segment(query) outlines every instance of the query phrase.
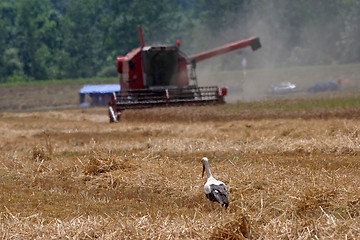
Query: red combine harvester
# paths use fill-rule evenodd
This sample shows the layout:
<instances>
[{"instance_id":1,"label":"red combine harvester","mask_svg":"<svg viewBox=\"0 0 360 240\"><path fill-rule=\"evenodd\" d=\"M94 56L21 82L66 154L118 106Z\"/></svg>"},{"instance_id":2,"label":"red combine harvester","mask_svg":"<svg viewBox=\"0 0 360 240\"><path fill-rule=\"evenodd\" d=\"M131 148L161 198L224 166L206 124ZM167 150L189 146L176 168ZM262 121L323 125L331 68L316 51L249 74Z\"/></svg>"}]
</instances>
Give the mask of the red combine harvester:
<instances>
[{"instance_id":1,"label":"red combine harvester","mask_svg":"<svg viewBox=\"0 0 360 240\"><path fill-rule=\"evenodd\" d=\"M138 35L140 43L140 47L133 50L123 57L117 57L117 68L120 78L120 91L114 92L112 97L108 104L109 112L110 122L117 122L120 118L121 112L127 109L133 109L187 105L199 105L225 103L224 98L227 93L227 89L214 86L198 87L195 70L197 62L232 51L250 46L252 50L256 50L262 46L258 37L254 37L225 45L215 49L204 52L188 57L179 50L180 43L178 40L176 45L145 46L140 26L138 26Z\"/></svg>"}]
</instances>

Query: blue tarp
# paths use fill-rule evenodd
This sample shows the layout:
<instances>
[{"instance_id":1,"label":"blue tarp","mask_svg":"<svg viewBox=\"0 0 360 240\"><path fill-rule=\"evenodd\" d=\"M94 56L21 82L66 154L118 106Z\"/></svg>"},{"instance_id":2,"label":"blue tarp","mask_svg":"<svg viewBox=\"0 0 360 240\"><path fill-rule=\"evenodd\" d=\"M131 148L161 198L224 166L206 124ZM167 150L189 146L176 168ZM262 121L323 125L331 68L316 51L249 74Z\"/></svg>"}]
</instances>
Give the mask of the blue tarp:
<instances>
[{"instance_id":1,"label":"blue tarp","mask_svg":"<svg viewBox=\"0 0 360 240\"><path fill-rule=\"evenodd\" d=\"M106 105L109 101L114 91L120 91L120 84L100 84L98 85L85 85L78 91L80 99L80 107L89 107L90 105L95 106L99 106ZM91 99L91 103L85 102L85 96L88 95Z\"/></svg>"},{"instance_id":2,"label":"blue tarp","mask_svg":"<svg viewBox=\"0 0 360 240\"><path fill-rule=\"evenodd\" d=\"M99 85L85 85L79 90L79 94L103 94L112 93L116 91L120 91L120 84L101 84Z\"/></svg>"}]
</instances>

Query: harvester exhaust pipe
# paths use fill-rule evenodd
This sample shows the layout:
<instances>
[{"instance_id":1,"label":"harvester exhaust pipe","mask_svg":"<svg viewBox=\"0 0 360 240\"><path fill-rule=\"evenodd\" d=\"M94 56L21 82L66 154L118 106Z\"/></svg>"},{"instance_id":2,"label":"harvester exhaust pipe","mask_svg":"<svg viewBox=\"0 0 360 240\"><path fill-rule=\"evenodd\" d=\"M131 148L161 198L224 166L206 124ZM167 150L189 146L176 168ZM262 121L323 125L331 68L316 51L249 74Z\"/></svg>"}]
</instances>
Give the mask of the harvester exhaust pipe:
<instances>
[{"instance_id":1,"label":"harvester exhaust pipe","mask_svg":"<svg viewBox=\"0 0 360 240\"><path fill-rule=\"evenodd\" d=\"M141 26L139 24L137 27L139 41L140 43L140 47L143 48L145 46L143 37L142 32Z\"/></svg>"}]
</instances>

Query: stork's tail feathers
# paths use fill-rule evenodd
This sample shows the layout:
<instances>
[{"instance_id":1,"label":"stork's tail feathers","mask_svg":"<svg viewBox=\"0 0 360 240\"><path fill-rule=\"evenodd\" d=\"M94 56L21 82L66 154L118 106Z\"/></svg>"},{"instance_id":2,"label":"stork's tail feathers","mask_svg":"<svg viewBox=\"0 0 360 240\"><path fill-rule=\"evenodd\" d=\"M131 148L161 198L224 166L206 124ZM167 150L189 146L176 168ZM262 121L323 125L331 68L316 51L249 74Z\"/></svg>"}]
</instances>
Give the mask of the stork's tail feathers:
<instances>
[{"instance_id":1,"label":"stork's tail feathers","mask_svg":"<svg viewBox=\"0 0 360 240\"><path fill-rule=\"evenodd\" d=\"M219 202L223 207L224 205L226 209L229 205L228 194L224 185L220 185L218 186L213 186L212 185L213 189L212 193L216 201Z\"/></svg>"}]
</instances>

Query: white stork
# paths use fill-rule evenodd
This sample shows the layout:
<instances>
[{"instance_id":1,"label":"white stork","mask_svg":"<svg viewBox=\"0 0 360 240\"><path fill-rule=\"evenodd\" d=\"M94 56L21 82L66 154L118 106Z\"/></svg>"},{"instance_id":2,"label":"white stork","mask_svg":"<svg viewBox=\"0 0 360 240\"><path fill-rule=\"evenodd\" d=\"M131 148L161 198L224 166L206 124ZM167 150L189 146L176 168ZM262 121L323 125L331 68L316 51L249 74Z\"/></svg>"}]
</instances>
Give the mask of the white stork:
<instances>
[{"instance_id":1,"label":"white stork","mask_svg":"<svg viewBox=\"0 0 360 240\"><path fill-rule=\"evenodd\" d=\"M211 201L211 205L214 202L218 202L223 206L225 206L225 210L226 210L229 204L228 197L228 193L226 187L224 183L215 179L212 175L210 171L209 166L208 158L204 157L202 159L203 168L202 175L203 178L205 170L206 172L207 177L207 181L204 186L204 190L206 197Z\"/></svg>"}]
</instances>

